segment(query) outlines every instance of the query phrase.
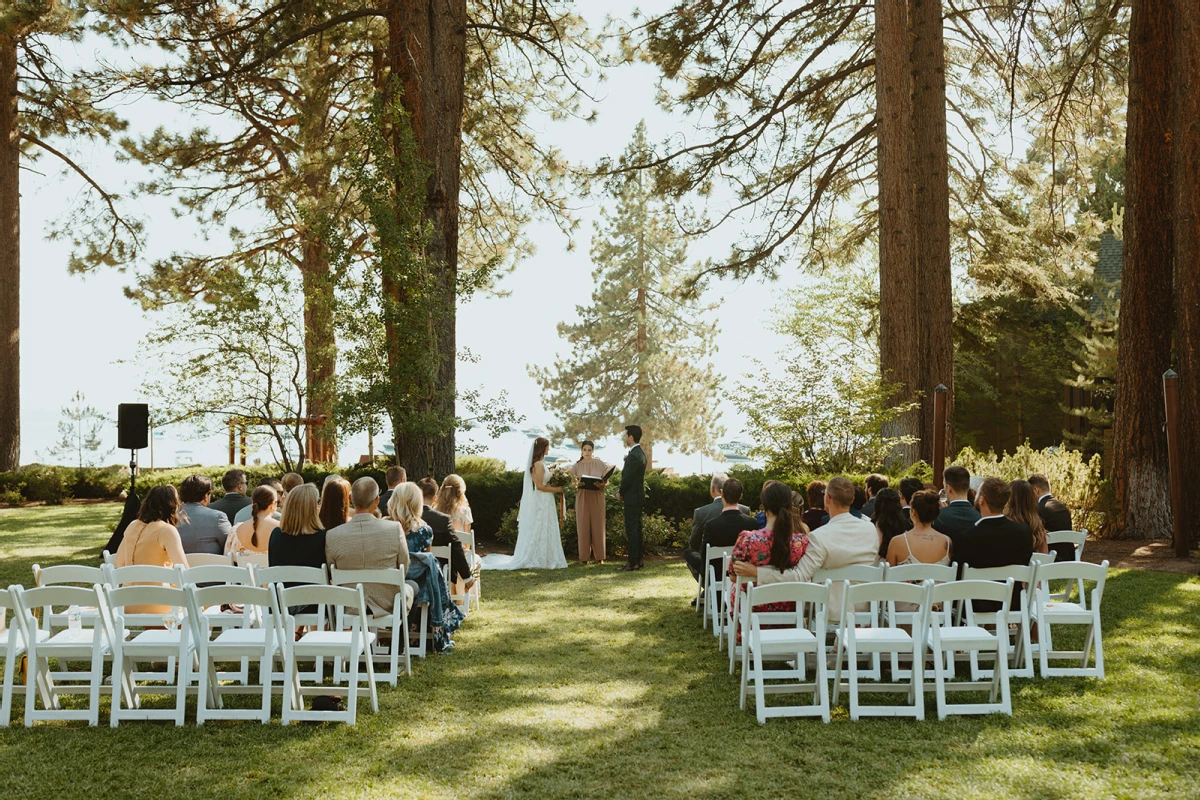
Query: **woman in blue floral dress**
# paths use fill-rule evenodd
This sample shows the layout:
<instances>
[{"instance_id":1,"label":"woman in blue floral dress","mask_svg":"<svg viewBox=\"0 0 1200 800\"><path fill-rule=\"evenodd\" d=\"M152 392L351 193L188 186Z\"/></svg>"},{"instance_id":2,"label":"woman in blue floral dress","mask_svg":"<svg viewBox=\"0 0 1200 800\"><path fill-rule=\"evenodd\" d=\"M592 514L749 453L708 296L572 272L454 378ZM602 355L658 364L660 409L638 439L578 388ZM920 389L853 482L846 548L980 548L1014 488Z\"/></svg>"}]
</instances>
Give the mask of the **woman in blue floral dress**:
<instances>
[{"instance_id":1,"label":"woman in blue floral dress","mask_svg":"<svg viewBox=\"0 0 1200 800\"><path fill-rule=\"evenodd\" d=\"M452 601L437 560L429 551L433 536L432 529L422 520L423 496L419 487L414 483L405 483L394 490L388 504L388 514L394 520L400 522L405 530L410 559L410 565L406 578L416 582L419 588L414 599L414 606L424 603L429 604L429 620L435 652L446 653L454 648L452 634L458 630L465 615Z\"/></svg>"},{"instance_id":2,"label":"woman in blue floral dress","mask_svg":"<svg viewBox=\"0 0 1200 800\"><path fill-rule=\"evenodd\" d=\"M763 529L742 532L739 536L733 550L728 574L733 585L728 606L730 617L734 614L733 592L737 592L736 583L737 578L732 565L739 560L758 566L768 565L782 571L794 567L804 555L808 542L807 531L792 502L793 491L786 485L777 481L768 481L763 486L761 502L766 515L766 523ZM758 605L752 611L762 613L795 611L795 602ZM736 642L741 645L740 620L734 620L738 625ZM775 531L780 531L783 535L777 536Z\"/></svg>"}]
</instances>

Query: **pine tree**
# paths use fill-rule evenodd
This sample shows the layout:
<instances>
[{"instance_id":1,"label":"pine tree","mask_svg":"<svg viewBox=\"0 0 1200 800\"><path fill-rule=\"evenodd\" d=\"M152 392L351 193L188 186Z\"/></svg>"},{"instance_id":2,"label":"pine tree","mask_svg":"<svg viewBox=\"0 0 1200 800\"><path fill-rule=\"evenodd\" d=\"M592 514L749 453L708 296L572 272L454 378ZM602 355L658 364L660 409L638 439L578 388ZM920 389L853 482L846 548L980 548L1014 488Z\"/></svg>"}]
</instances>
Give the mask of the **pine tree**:
<instances>
[{"instance_id":1,"label":"pine tree","mask_svg":"<svg viewBox=\"0 0 1200 800\"><path fill-rule=\"evenodd\" d=\"M713 309L692 298L683 298L675 291L687 273L686 243L675 223L671 207L652 193L647 176L640 170L621 174L608 188L616 209L602 212L604 224L592 239L595 287L589 307L577 307L579 322L558 324L558 332L573 348L568 359L556 359L553 369L530 369L542 388L544 402L563 419L562 433L571 438L604 436L621 431L626 424L639 424L643 430L642 446L650 460L655 442L662 441L684 452L709 452L723 431L717 427L716 396L720 378L705 362L715 351L716 326L702 321ZM652 158L644 122L639 124L622 160L626 165L642 164Z\"/></svg>"},{"instance_id":2,"label":"pine tree","mask_svg":"<svg viewBox=\"0 0 1200 800\"><path fill-rule=\"evenodd\" d=\"M47 451L47 455L55 459L68 457L77 462L78 468L95 465L102 459L113 453L112 447L102 453L101 428L112 421L93 407L86 404L86 399L82 391L77 391L72 397L69 405L61 409L62 419L58 424L59 440Z\"/></svg>"}]
</instances>

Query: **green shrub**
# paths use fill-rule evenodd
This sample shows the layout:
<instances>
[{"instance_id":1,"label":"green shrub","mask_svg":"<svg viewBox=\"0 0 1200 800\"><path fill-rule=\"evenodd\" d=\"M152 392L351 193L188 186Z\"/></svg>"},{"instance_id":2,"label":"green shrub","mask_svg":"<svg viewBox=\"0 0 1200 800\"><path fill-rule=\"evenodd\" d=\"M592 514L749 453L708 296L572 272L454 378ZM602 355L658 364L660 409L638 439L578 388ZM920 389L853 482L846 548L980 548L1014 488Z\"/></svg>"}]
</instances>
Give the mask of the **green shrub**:
<instances>
[{"instance_id":1,"label":"green shrub","mask_svg":"<svg viewBox=\"0 0 1200 800\"><path fill-rule=\"evenodd\" d=\"M516 471L504 471L497 473L480 473L463 476L467 489L467 496L475 522L473 528L478 535L488 538L497 536L507 512L511 511L513 516L512 523L515 531L515 516L523 488L523 473Z\"/></svg>"},{"instance_id":2,"label":"green shrub","mask_svg":"<svg viewBox=\"0 0 1200 800\"><path fill-rule=\"evenodd\" d=\"M455 463L455 472L461 476L480 474L500 474L506 471L506 464L499 459L474 455L456 456Z\"/></svg>"},{"instance_id":3,"label":"green shrub","mask_svg":"<svg viewBox=\"0 0 1200 800\"><path fill-rule=\"evenodd\" d=\"M22 504L25 499L22 493L19 489L0 489L0 504L15 506Z\"/></svg>"},{"instance_id":4,"label":"green shrub","mask_svg":"<svg viewBox=\"0 0 1200 800\"><path fill-rule=\"evenodd\" d=\"M33 464L19 469L25 485L23 492L26 499L30 501L41 501L51 505L58 505L71 498L71 486L67 479L67 469L48 465Z\"/></svg>"},{"instance_id":5,"label":"green shrub","mask_svg":"<svg viewBox=\"0 0 1200 800\"><path fill-rule=\"evenodd\" d=\"M646 554L661 554L682 549L690 532L690 520L681 524L658 514L643 514L643 549ZM623 504L617 500L614 493L609 494L606 505L606 529L607 549L610 556L622 556L628 553L628 540L626 534ZM573 508L568 507L564 521L559 525L564 553L570 556L578 556L577 518ZM517 517L518 509L514 506L503 514L496 536L498 540L510 546L515 546L518 534Z\"/></svg>"},{"instance_id":6,"label":"green shrub","mask_svg":"<svg viewBox=\"0 0 1200 800\"><path fill-rule=\"evenodd\" d=\"M113 466L109 467L85 467L81 469L71 469L73 483L72 496L79 499L108 499L117 497L129 484L129 470L124 467Z\"/></svg>"}]
</instances>

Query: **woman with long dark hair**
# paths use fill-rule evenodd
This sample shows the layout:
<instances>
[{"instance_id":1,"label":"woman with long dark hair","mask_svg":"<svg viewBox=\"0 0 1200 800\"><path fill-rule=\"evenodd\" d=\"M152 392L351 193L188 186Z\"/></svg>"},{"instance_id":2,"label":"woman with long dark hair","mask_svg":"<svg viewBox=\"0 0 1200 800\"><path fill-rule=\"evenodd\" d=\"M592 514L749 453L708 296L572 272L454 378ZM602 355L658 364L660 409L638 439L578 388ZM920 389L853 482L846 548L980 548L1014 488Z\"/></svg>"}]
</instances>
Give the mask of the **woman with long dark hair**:
<instances>
[{"instance_id":1,"label":"woman with long dark hair","mask_svg":"<svg viewBox=\"0 0 1200 800\"><path fill-rule=\"evenodd\" d=\"M549 447L549 441L543 437L537 437L531 447L528 464L524 471L524 485L517 518L517 540L514 555L490 554L483 559L482 566L486 569L555 569L568 567L563 550L555 495L563 491L563 487L547 485L548 470L543 460Z\"/></svg>"},{"instance_id":2,"label":"woman with long dark hair","mask_svg":"<svg viewBox=\"0 0 1200 800\"><path fill-rule=\"evenodd\" d=\"M177 528L182 505L177 490L172 484L153 487L147 494L140 507L137 519L128 525L123 539L114 557L114 566L121 567L134 565L167 566L181 565L188 568L188 563ZM129 613L163 614L170 612L170 607L160 606L131 606L126 609Z\"/></svg>"},{"instance_id":3,"label":"woman with long dark hair","mask_svg":"<svg viewBox=\"0 0 1200 800\"><path fill-rule=\"evenodd\" d=\"M601 480L592 486L592 482L582 483L583 477L603 478L609 470L609 465L594 456L595 445L591 440L581 442L581 457L570 469L579 482L576 489L576 519L579 561L585 565L592 557L599 564L604 564L606 557L606 494L607 481Z\"/></svg>"},{"instance_id":4,"label":"woman with long dark hair","mask_svg":"<svg viewBox=\"0 0 1200 800\"><path fill-rule=\"evenodd\" d=\"M350 519L350 484L339 476L332 480L327 480L324 485L319 510L319 515L322 529L327 531L344 524Z\"/></svg>"},{"instance_id":5,"label":"woman with long dark hair","mask_svg":"<svg viewBox=\"0 0 1200 800\"><path fill-rule=\"evenodd\" d=\"M1029 482L1018 478L1009 484L1010 494L1008 502L1004 507L1003 514L1009 519L1030 526L1032 533L1032 546L1035 553L1047 554L1049 552L1046 529L1038 511L1037 494Z\"/></svg>"},{"instance_id":6,"label":"woman with long dark hair","mask_svg":"<svg viewBox=\"0 0 1200 800\"><path fill-rule=\"evenodd\" d=\"M795 518L791 487L774 479L764 483L760 499L766 516L766 525L760 530L743 532L739 535L732 554L729 576L736 583L737 577L731 565L736 562L745 562L758 566L770 566L781 571L793 568L804 555L808 542L808 530L803 521ZM795 610L795 603L773 603L754 607L754 612L789 612ZM734 603L731 594L729 607L731 615ZM736 641L741 642L741 632L739 627Z\"/></svg>"},{"instance_id":7,"label":"woman with long dark hair","mask_svg":"<svg viewBox=\"0 0 1200 800\"><path fill-rule=\"evenodd\" d=\"M880 536L879 556L885 557L892 539L905 533L911 526L910 518L905 511L900 493L896 489L886 488L879 491L875 497L875 514L873 519Z\"/></svg>"}]
</instances>

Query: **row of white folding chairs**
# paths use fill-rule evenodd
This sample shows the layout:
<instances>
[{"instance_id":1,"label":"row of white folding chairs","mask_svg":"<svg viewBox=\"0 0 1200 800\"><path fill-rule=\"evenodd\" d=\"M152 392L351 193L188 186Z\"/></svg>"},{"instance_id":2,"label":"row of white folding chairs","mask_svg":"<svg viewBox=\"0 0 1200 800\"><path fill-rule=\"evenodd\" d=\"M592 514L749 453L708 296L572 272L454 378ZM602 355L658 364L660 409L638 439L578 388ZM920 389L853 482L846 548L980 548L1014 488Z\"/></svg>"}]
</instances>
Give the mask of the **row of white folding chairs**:
<instances>
[{"instance_id":1,"label":"row of white folding chairs","mask_svg":"<svg viewBox=\"0 0 1200 800\"><path fill-rule=\"evenodd\" d=\"M864 716L909 716L924 719L924 692L935 690L939 720L951 714L1011 713L1007 638L1015 580L1009 576L1002 581L986 578L946 581L853 583L843 579L840 623L834 623L834 705L842 688L841 674L845 663L851 720ZM827 631L830 625L828 612L833 581L827 578L821 583L785 583L751 587L740 613L746 644L742 652L740 705L744 709L748 686L754 687L758 722L765 723L766 717L819 715L828 723L830 716ZM1064 563L1046 565L1035 596L1035 616L1047 632L1052 624L1075 624L1087 628L1082 651L1052 651L1048 643L1041 649L1042 674L1104 676L1100 608L1108 564ZM893 672L893 683L883 683L859 666L859 655L884 655L908 660L912 669ZM1078 603L1050 599L1043 591L1051 580L1085 581L1095 583L1090 600L1082 594ZM896 705L861 705L860 691L907 693L908 703ZM766 706L766 693L811 693L812 703L798 706ZM946 697L948 691L989 690L987 703L950 703ZM890 610L862 628L855 607L877 604ZM955 653L969 653L972 673L968 681L955 682ZM754 612L753 608L772 603L795 603L792 612ZM1050 658L1082 658L1080 667L1050 669ZM935 675L932 688L924 682L926 655L931 655ZM974 611L975 601L990 601L1000 606L994 613ZM986 672L976 667L979 655L990 655L995 666ZM791 660L785 669L765 669L765 661ZM813 681L807 681L807 657L815 663ZM903 617L895 613L898 602L913 608ZM1089 654L1094 645L1096 666L1088 668ZM965 613L954 614L955 606L965 609Z\"/></svg>"},{"instance_id":2,"label":"row of white folding chairs","mask_svg":"<svg viewBox=\"0 0 1200 800\"><path fill-rule=\"evenodd\" d=\"M102 567L63 565L42 568L35 564L33 568L35 585L91 585L97 583L116 588L131 584L194 585L223 584L264 587L274 583L352 586L358 583L383 584L397 587L396 598L404 599L405 574L402 568L378 570L340 570L335 567L278 566L257 568L217 564L183 567L134 566L114 567L107 563ZM397 685L401 661L405 673L411 675L410 649L407 645L409 615L405 605L401 603L399 612L372 617L373 631L392 630L391 641L385 645L378 637L371 648L372 658L386 659L388 668L381 678L391 685ZM315 611L296 615L299 626L320 629L331 623L339 629L345 620L326 618L325 608L318 606ZM218 607L203 610L213 627L242 627L246 621L243 617L223 611ZM419 625L417 649L419 657L425 657L428 632L428 604L422 603L414 609ZM51 609L43 609L42 626L48 630L52 624L60 628L66 621L65 611L55 614ZM219 679L247 682L249 659L242 659L239 671L220 673ZM311 676L320 681L323 674L323 661L316 661ZM83 617L95 617L96 610L90 607L81 610ZM168 661L168 672L174 669L174 661ZM335 672L335 680L342 677L341 672Z\"/></svg>"},{"instance_id":3,"label":"row of white folding chairs","mask_svg":"<svg viewBox=\"0 0 1200 800\"><path fill-rule=\"evenodd\" d=\"M376 636L361 583L350 587L310 584L285 588L281 582L267 587L227 584L199 588L195 585L74 586L54 585L26 589L16 585L0 592L0 619L6 620L12 609L13 625L0 622L5 668L0 726L9 724L16 666L22 656L27 657L24 722L29 727L39 720L82 720L97 725L105 662L112 661L110 725L116 727L122 719L169 719L181 726L184 722L186 697L196 677L196 720L199 725L208 719L270 719L272 693L282 693L282 723L300 720L355 721L358 696L369 695L373 712L378 710L372 657L364 658ZM343 688L317 684L304 687L298 661L327 658L348 662ZM288 607L319 605L335 609L348 627L297 634L297 620ZM260 662L258 687L222 686L215 671L216 663L250 657ZM74 627L42 629L35 616L35 609L64 609L72 607L93 607L96 613ZM205 609L226 604L244 606L248 625L231 628L214 628ZM137 662L176 659L180 668L174 675L153 674L153 679L170 685L143 686L134 668ZM305 710L303 696L340 690L348 695L343 711ZM262 701L258 708L225 708L225 694L261 691ZM175 708L143 708L142 694L176 696ZM87 671L50 671L50 660L88 663ZM62 696L81 693L89 695L86 709L63 708ZM170 609L167 613L139 613L137 606L157 606ZM365 662L368 686L359 688L359 661ZM283 660L283 673L273 670L276 660Z\"/></svg>"}]
</instances>

